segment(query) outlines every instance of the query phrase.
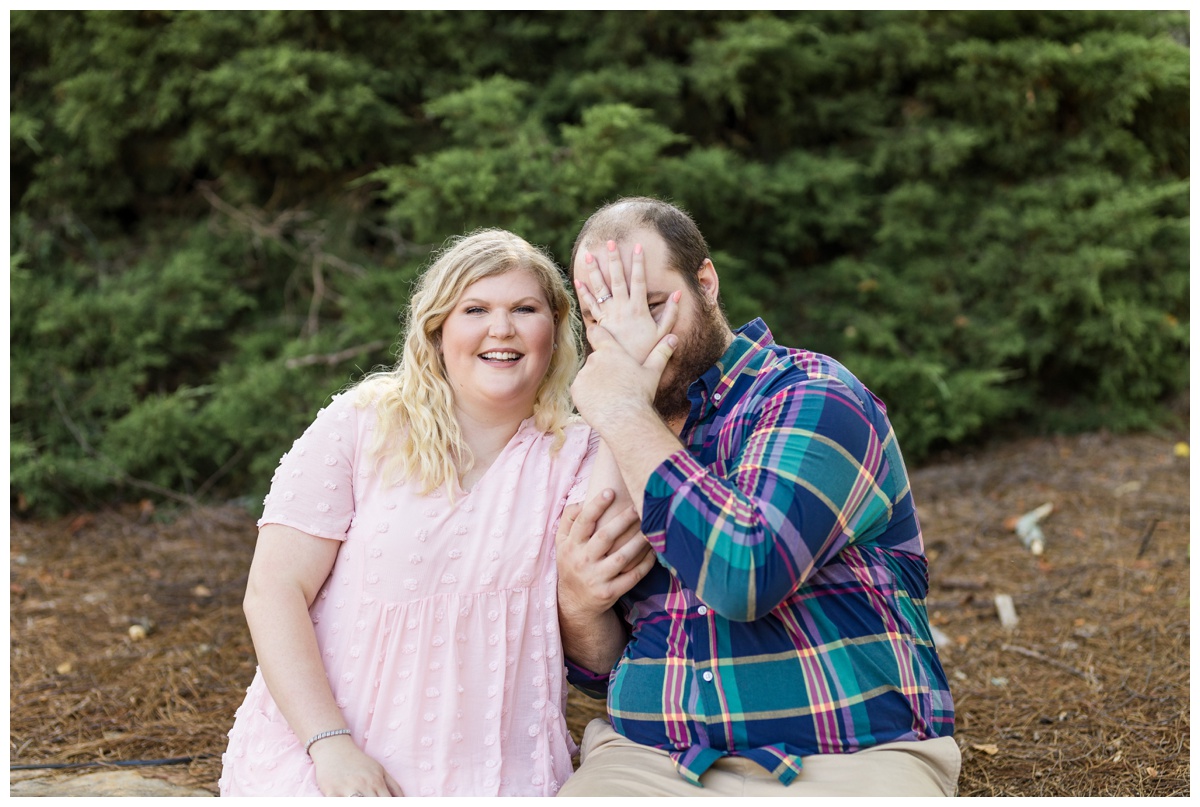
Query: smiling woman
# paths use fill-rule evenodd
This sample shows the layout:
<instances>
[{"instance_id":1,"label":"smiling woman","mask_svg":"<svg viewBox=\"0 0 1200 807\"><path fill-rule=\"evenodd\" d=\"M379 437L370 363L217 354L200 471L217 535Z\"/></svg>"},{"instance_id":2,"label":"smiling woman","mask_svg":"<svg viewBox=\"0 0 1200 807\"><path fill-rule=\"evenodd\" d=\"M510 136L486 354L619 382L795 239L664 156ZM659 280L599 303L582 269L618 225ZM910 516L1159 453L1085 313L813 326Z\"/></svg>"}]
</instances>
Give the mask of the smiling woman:
<instances>
[{"instance_id":1,"label":"smiling woman","mask_svg":"<svg viewBox=\"0 0 1200 807\"><path fill-rule=\"evenodd\" d=\"M539 385L549 366L554 344L555 313L536 275L526 269L515 269L504 273L483 278L468 286L442 326L441 352L460 421L465 417L484 422L504 417L509 411L530 412Z\"/></svg>"},{"instance_id":2,"label":"smiling woman","mask_svg":"<svg viewBox=\"0 0 1200 807\"><path fill-rule=\"evenodd\" d=\"M265 504L244 606L260 666L234 723L220 781L222 795L553 795L572 772L571 758L577 749L565 725L566 688L556 604L557 577L551 543L566 504L583 498L598 443L588 427L572 417L567 387L579 366L578 320L560 273L547 256L510 232L486 230L453 240L423 274L410 300L403 354L394 369L374 374L327 407L281 461Z\"/></svg>"}]
</instances>

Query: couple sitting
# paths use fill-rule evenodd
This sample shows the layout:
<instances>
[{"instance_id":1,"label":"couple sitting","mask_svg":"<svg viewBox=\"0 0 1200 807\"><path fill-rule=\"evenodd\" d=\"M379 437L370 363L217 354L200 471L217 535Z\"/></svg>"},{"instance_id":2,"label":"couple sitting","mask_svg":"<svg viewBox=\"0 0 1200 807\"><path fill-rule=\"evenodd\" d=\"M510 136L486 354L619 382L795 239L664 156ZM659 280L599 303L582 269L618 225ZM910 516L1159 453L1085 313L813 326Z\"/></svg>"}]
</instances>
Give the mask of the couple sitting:
<instances>
[{"instance_id":1,"label":"couple sitting","mask_svg":"<svg viewBox=\"0 0 1200 807\"><path fill-rule=\"evenodd\" d=\"M326 407L281 461L265 504L244 606L260 666L234 722L220 783L222 795L954 795L959 766L951 699L925 615L926 560L904 464L882 404L844 367L825 356L777 345L760 319L733 332L720 309L718 277L703 237L687 213L655 199L622 199L593 214L578 236L570 264L591 350L581 368L578 315L553 260L512 233L489 229L453 241L424 272L411 298L402 357L393 370L372 374ZM564 714L567 682L608 701L608 720L594 720L584 732L579 769Z\"/></svg>"}]
</instances>

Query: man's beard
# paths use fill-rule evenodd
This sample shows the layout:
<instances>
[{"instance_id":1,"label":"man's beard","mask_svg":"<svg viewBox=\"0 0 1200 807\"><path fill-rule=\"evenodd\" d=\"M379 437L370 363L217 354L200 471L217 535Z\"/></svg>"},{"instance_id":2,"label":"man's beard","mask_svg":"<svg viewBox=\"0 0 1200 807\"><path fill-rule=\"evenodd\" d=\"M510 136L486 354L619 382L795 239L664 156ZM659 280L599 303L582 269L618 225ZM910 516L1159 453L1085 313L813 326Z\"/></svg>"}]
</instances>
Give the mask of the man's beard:
<instances>
[{"instance_id":1,"label":"man's beard","mask_svg":"<svg viewBox=\"0 0 1200 807\"><path fill-rule=\"evenodd\" d=\"M680 342L665 371L654 400L655 409L665 421L686 417L690 413L691 405L687 395L687 388L718 361L728 346L728 327L716 304L701 299L702 309L696 322L687 335L679 334Z\"/></svg>"}]
</instances>

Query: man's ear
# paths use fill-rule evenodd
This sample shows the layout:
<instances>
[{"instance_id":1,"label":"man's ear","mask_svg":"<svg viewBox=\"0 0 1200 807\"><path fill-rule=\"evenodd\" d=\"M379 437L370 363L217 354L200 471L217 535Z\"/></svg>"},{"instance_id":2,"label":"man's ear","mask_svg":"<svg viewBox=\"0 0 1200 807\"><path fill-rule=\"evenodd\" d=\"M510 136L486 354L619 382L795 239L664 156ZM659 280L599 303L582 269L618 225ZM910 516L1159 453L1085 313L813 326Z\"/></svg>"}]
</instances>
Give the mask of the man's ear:
<instances>
[{"instance_id":1,"label":"man's ear","mask_svg":"<svg viewBox=\"0 0 1200 807\"><path fill-rule=\"evenodd\" d=\"M697 274L697 280L700 288L705 297L711 304L716 305L719 298L719 279L714 265L710 259L706 258L702 264Z\"/></svg>"}]
</instances>

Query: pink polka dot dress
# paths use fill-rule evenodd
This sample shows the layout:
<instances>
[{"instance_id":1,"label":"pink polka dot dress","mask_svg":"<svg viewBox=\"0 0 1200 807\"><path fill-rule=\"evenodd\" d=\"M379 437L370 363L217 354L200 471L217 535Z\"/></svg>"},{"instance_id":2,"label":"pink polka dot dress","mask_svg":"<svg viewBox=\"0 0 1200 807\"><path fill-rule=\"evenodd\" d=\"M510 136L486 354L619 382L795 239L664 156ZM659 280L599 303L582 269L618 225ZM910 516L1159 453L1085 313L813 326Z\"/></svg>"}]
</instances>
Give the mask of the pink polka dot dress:
<instances>
[{"instance_id":1,"label":"pink polka dot dress","mask_svg":"<svg viewBox=\"0 0 1200 807\"><path fill-rule=\"evenodd\" d=\"M552 436L540 433L529 418L471 491L452 500L441 491L422 496L418 484L384 484L367 452L375 422L374 408L356 408L353 393L336 397L281 460L259 524L278 523L342 543L334 567L309 610L332 691L356 743L388 770L407 796L554 795L572 772L571 757L578 749L565 727L565 671L558 629L554 535L565 505L583 499L597 443L586 424L571 424L559 452L551 452ZM259 670L236 714L219 784L222 796L265 795L319 796L314 765L274 703Z\"/></svg>"}]
</instances>

